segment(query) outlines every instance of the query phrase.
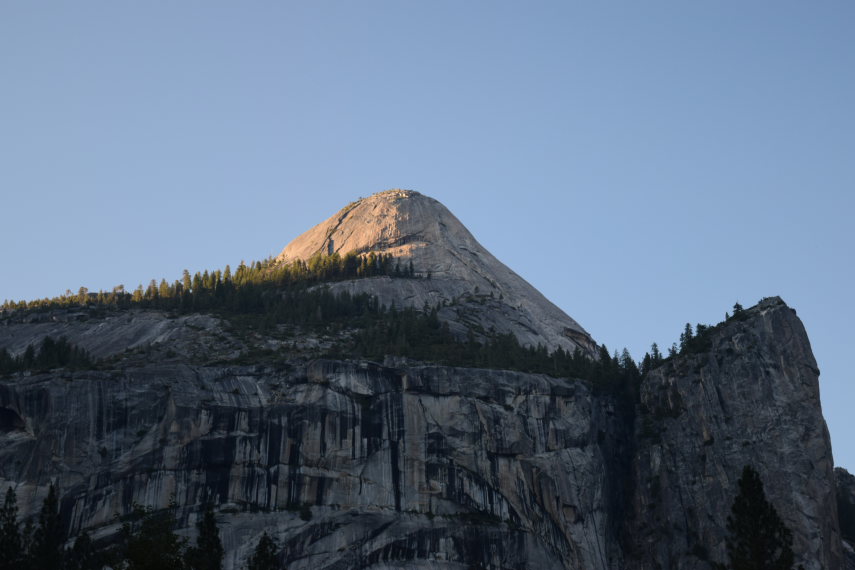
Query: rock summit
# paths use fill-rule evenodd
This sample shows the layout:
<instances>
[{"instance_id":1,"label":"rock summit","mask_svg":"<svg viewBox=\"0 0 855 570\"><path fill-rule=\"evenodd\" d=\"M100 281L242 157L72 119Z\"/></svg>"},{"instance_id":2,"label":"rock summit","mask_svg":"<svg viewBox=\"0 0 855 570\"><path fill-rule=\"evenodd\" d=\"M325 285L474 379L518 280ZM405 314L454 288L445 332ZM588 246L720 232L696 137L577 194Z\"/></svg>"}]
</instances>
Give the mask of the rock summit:
<instances>
[{"instance_id":1,"label":"rock summit","mask_svg":"<svg viewBox=\"0 0 855 570\"><path fill-rule=\"evenodd\" d=\"M388 190L353 202L325 221L315 226L289 243L276 259L283 263L309 259L314 255L387 253L403 264L412 263L417 279L395 280L385 277L355 280L333 285L333 290L375 294L386 305L422 307L441 307L439 315L462 335L474 324L476 329L514 334L522 344L530 346L544 345L551 350L560 347L571 352L577 348L591 355L596 349L596 344L584 328L483 247L457 218L439 201L411 190Z\"/></svg>"}]
</instances>

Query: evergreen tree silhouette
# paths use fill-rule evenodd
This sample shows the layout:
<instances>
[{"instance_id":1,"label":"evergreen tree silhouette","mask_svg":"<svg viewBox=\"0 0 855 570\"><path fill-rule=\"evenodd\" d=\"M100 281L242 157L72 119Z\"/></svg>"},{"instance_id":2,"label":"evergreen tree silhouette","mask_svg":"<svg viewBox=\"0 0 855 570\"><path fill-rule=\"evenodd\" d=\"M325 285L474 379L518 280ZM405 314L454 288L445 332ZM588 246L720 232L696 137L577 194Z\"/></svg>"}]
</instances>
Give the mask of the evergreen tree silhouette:
<instances>
[{"instance_id":1,"label":"evergreen tree silhouette","mask_svg":"<svg viewBox=\"0 0 855 570\"><path fill-rule=\"evenodd\" d=\"M746 465L738 482L739 492L735 498L727 524L726 546L730 564L726 568L733 570L792 570L794 562L794 554L792 548L792 533L784 524L773 505L766 499L762 482L757 471L753 467Z\"/></svg>"},{"instance_id":2,"label":"evergreen tree silhouette","mask_svg":"<svg viewBox=\"0 0 855 570\"><path fill-rule=\"evenodd\" d=\"M11 486L7 490L2 510L0 508L0 570L12 570L20 567L23 555L21 538L17 520L17 511L16 495Z\"/></svg>"},{"instance_id":3,"label":"evergreen tree silhouette","mask_svg":"<svg viewBox=\"0 0 855 570\"><path fill-rule=\"evenodd\" d=\"M65 536L62 527L58 507L58 500L55 487L52 483L49 488L48 496L44 501L39 517L38 525L35 530L31 547L30 557L34 568L45 569L58 569L62 567Z\"/></svg>"},{"instance_id":4,"label":"evergreen tree silhouette","mask_svg":"<svg viewBox=\"0 0 855 570\"><path fill-rule=\"evenodd\" d=\"M194 570L221 570L224 551L213 510L209 506L198 525L199 533L195 547L189 549L186 557L188 561L188 567Z\"/></svg>"},{"instance_id":5,"label":"evergreen tree silhouette","mask_svg":"<svg viewBox=\"0 0 855 570\"><path fill-rule=\"evenodd\" d=\"M278 562L277 547L274 541L265 532L262 536L252 556L249 561L248 570L278 570L281 568Z\"/></svg>"}]
</instances>

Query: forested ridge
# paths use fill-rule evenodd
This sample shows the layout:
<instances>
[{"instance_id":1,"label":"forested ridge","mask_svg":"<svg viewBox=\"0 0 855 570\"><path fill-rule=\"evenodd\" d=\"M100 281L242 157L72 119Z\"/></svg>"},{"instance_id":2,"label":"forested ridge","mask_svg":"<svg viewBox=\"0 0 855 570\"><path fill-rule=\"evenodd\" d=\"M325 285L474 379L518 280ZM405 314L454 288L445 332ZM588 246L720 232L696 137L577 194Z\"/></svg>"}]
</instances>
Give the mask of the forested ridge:
<instances>
[{"instance_id":1,"label":"forested ridge","mask_svg":"<svg viewBox=\"0 0 855 570\"><path fill-rule=\"evenodd\" d=\"M59 309L87 308L93 310L158 309L174 314L213 313L229 321L234 327L263 333L275 331L279 325L292 325L307 329L337 333L338 340L324 356L340 358L366 358L382 360L387 354L453 366L505 369L590 380L596 390L612 393L628 400L634 400L641 377L676 355L708 350L710 334L717 328L699 324L694 329L687 323L678 343L674 343L665 356L654 343L637 365L627 350L611 352L601 345L595 359L576 351L572 353L560 348L550 353L544 346L523 347L512 334L470 330L466 338L458 338L438 316L438 307L402 308L385 307L368 294L331 293L323 284L342 280L384 276L392 278L431 278L414 272L412 262L397 260L390 255L350 254L315 255L306 262L279 263L272 259L239 265L233 273L228 265L222 270L198 272L192 276L185 270L180 281L152 280L147 288L140 286L128 293L121 285L108 292L89 293L85 288L55 298L3 303L2 310L7 319L26 313ZM0 370L2 374L59 367L86 368L97 364L84 352L62 339L45 338L39 346L31 346L16 358L0 350ZM742 318L742 306L735 304L733 318ZM268 354L268 358L282 358L277 354Z\"/></svg>"}]
</instances>

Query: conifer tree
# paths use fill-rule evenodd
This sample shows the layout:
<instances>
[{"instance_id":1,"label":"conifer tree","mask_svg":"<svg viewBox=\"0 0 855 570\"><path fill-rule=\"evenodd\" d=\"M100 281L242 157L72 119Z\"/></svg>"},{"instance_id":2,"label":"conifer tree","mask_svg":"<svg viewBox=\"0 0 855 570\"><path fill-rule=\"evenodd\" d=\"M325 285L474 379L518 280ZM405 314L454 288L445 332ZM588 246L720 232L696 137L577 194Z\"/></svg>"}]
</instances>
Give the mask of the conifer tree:
<instances>
[{"instance_id":1,"label":"conifer tree","mask_svg":"<svg viewBox=\"0 0 855 570\"><path fill-rule=\"evenodd\" d=\"M0 375L1 375L13 372L17 367L15 361L9 353L5 348L0 348Z\"/></svg>"},{"instance_id":2,"label":"conifer tree","mask_svg":"<svg viewBox=\"0 0 855 570\"><path fill-rule=\"evenodd\" d=\"M681 333L680 338L680 353L686 352L693 337L692 326L688 323L686 323L683 333Z\"/></svg>"},{"instance_id":3,"label":"conifer tree","mask_svg":"<svg viewBox=\"0 0 855 570\"><path fill-rule=\"evenodd\" d=\"M72 548L66 551L65 562L65 570L101 570L104 566L102 554L97 551L88 533L85 531L76 538Z\"/></svg>"},{"instance_id":4,"label":"conifer tree","mask_svg":"<svg viewBox=\"0 0 855 570\"><path fill-rule=\"evenodd\" d=\"M733 570L792 570L794 562L794 554L792 550L792 533L784 524L773 505L766 500L762 482L757 471L750 466L746 465L738 482L739 492L734 500L730 515L727 520L727 529L726 546L730 563L726 568Z\"/></svg>"},{"instance_id":5,"label":"conifer tree","mask_svg":"<svg viewBox=\"0 0 855 570\"><path fill-rule=\"evenodd\" d=\"M36 361L36 354L33 345L29 345L25 350L22 358L21 365L23 369L31 369L35 367Z\"/></svg>"},{"instance_id":6,"label":"conifer tree","mask_svg":"<svg viewBox=\"0 0 855 570\"><path fill-rule=\"evenodd\" d=\"M2 510L0 508L0 570L12 570L20 568L23 556L21 540L17 519L17 511L16 495L11 486L7 490Z\"/></svg>"},{"instance_id":7,"label":"conifer tree","mask_svg":"<svg viewBox=\"0 0 855 570\"><path fill-rule=\"evenodd\" d=\"M154 511L153 509L136 506L133 513L140 521L135 531L129 522L124 525L122 531L126 541L126 549L125 556L128 570L184 570L184 547L187 540L178 537L174 531L177 522L171 510Z\"/></svg>"},{"instance_id":8,"label":"conifer tree","mask_svg":"<svg viewBox=\"0 0 855 570\"><path fill-rule=\"evenodd\" d=\"M651 355L649 353L645 353L644 357L642 359L641 364L640 371L642 375L646 375L653 367Z\"/></svg>"},{"instance_id":9,"label":"conifer tree","mask_svg":"<svg viewBox=\"0 0 855 570\"><path fill-rule=\"evenodd\" d=\"M193 570L221 570L224 552L213 510L209 506L198 525L199 533L197 540L196 547L189 549L187 556L189 568Z\"/></svg>"},{"instance_id":10,"label":"conifer tree","mask_svg":"<svg viewBox=\"0 0 855 570\"><path fill-rule=\"evenodd\" d=\"M46 498L43 503L30 551L33 568L60 569L63 559L63 544L65 538L59 515L57 494L55 487L52 483Z\"/></svg>"},{"instance_id":11,"label":"conifer tree","mask_svg":"<svg viewBox=\"0 0 855 570\"><path fill-rule=\"evenodd\" d=\"M32 564L31 553L33 549L34 533L34 527L31 520L27 520L20 534L21 540L21 566L19 570L28 570L32 568Z\"/></svg>"},{"instance_id":12,"label":"conifer tree","mask_svg":"<svg viewBox=\"0 0 855 570\"><path fill-rule=\"evenodd\" d=\"M658 346L658 345L655 341L651 347L651 361L653 366L660 364L663 358Z\"/></svg>"},{"instance_id":13,"label":"conifer tree","mask_svg":"<svg viewBox=\"0 0 855 570\"><path fill-rule=\"evenodd\" d=\"M248 570L279 570L277 547L274 541L265 532L262 536L252 556L249 561Z\"/></svg>"}]
</instances>

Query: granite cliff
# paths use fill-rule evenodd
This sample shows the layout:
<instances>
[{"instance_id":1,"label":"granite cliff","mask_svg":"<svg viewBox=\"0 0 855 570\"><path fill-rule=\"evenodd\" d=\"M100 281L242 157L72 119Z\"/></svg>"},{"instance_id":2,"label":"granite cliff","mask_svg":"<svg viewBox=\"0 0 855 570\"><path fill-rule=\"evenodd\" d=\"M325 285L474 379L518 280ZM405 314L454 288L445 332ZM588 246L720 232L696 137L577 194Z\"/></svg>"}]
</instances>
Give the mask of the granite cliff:
<instances>
[{"instance_id":1,"label":"granite cliff","mask_svg":"<svg viewBox=\"0 0 855 570\"><path fill-rule=\"evenodd\" d=\"M114 515L126 515L135 503L164 508L174 499L182 532L191 536L204 504L214 503L226 551L225 568L241 568L264 531L278 540L281 561L290 569L427 568L707 569L724 558L725 522L741 468L750 462L762 475L768 494L792 532L799 562L808 570L843 567L830 442L819 404L818 372L806 333L794 311L777 298L770 298L712 329L702 350L673 357L645 375L631 404L585 380L511 371L444 366L401 358L337 360L323 357L329 338L309 331L289 330L290 338L263 331L242 331L217 315L180 315L143 309L14 311L0 319L0 347L18 354L47 335L64 336L102 360L94 370L54 370L13 374L0 379L0 487L14 486L24 517L36 513L52 481L60 491L63 524L71 537L86 528L98 542L108 543L120 529ZM332 289L373 292L400 306L442 305L441 317L455 327L513 332L525 343L594 351L596 345L582 328L484 250L442 205L414 192L394 191L359 201L291 243L279 258L284 264L320 253L387 252L412 262L421 279L367 278L334 283ZM253 362L260 346L266 357Z\"/></svg>"}]
</instances>

